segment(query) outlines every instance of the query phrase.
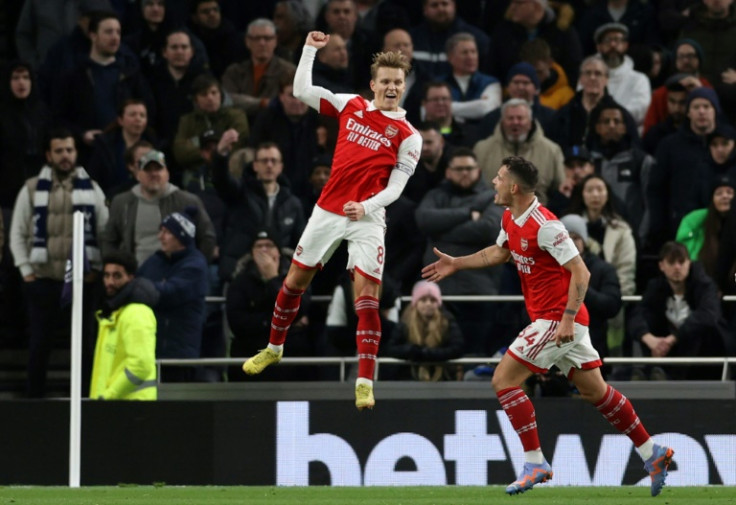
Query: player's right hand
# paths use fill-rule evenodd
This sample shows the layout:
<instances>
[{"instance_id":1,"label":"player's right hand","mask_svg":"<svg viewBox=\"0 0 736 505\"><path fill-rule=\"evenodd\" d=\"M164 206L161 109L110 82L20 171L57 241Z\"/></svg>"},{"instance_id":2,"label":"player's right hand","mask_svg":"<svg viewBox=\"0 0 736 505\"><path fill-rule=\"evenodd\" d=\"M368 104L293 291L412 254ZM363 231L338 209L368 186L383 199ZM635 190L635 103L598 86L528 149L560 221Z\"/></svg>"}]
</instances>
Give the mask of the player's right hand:
<instances>
[{"instance_id":1,"label":"player's right hand","mask_svg":"<svg viewBox=\"0 0 736 505\"><path fill-rule=\"evenodd\" d=\"M330 36L320 31L313 31L308 33L306 40L305 45L315 47L318 49L320 49L328 43Z\"/></svg>"},{"instance_id":2,"label":"player's right hand","mask_svg":"<svg viewBox=\"0 0 736 505\"><path fill-rule=\"evenodd\" d=\"M450 276L457 270L453 262L455 258L444 253L435 247L433 250L434 254L439 257L438 261L426 266L422 269L422 278L423 278L431 282L438 282L444 278Z\"/></svg>"}]
</instances>

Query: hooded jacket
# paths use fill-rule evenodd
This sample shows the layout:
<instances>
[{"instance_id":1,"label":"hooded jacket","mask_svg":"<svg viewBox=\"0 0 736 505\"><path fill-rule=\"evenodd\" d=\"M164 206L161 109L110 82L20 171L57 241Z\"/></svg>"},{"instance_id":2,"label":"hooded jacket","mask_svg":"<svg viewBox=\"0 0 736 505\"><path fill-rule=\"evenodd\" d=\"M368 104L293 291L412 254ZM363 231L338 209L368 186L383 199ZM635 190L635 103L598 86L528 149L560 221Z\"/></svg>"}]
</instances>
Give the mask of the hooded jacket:
<instances>
[{"instance_id":1,"label":"hooded jacket","mask_svg":"<svg viewBox=\"0 0 736 505\"><path fill-rule=\"evenodd\" d=\"M152 283L146 279L134 278L113 297L106 301L103 309L97 312L96 316L99 326L90 387L90 398L109 400L157 400L156 365L156 319L150 307L157 303L159 296Z\"/></svg>"}]
</instances>

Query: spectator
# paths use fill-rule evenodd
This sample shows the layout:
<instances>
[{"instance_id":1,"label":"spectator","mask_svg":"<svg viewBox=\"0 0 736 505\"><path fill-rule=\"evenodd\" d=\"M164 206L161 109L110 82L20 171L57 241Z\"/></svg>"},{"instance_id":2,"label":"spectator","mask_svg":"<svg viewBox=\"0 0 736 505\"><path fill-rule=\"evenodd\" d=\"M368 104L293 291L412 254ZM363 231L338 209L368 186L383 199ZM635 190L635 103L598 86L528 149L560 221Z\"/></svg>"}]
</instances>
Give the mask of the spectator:
<instances>
[{"instance_id":1,"label":"spectator","mask_svg":"<svg viewBox=\"0 0 736 505\"><path fill-rule=\"evenodd\" d=\"M119 109L125 100L132 98L143 100L150 115L155 111L151 91L136 64L119 52L120 46L120 23L115 14L103 14L92 17L89 26L89 35L91 42L89 58L78 66L64 83L62 90L63 98L60 103L59 116L63 123L68 126L77 137L82 139L84 146L92 146L95 136L99 135L105 127L116 120ZM80 96L87 98L80 100Z\"/></svg>"},{"instance_id":2,"label":"spectator","mask_svg":"<svg viewBox=\"0 0 736 505\"><path fill-rule=\"evenodd\" d=\"M440 249L452 255L460 256L476 250L488 242L488 237L498 234L502 209L493 203L495 192L489 188L485 178L481 176L481 169L474 153L466 148L457 148L451 152L446 173L446 179L424 197L416 211L416 219L420 231L428 236L428 242L424 257L424 264L429 263L434 256L433 249ZM491 302L458 303L452 307L466 339L464 352L476 355L490 356L503 344L491 337L494 324L495 305ZM487 269L461 272L439 284L445 295L495 295L499 293L501 268Z\"/></svg>"},{"instance_id":3,"label":"spectator","mask_svg":"<svg viewBox=\"0 0 736 505\"><path fill-rule=\"evenodd\" d=\"M707 275L717 282L716 271L720 246L720 238L724 223L729 213L734 195L734 182L730 179L725 177L715 182L710 202L706 208L694 210L686 215L679 225L676 237L677 242L684 244L688 248L689 257L694 261L700 261Z\"/></svg>"},{"instance_id":4,"label":"spectator","mask_svg":"<svg viewBox=\"0 0 736 505\"><path fill-rule=\"evenodd\" d=\"M25 282L25 293L29 322L29 353L27 395L32 398L43 397L45 393L46 373L55 335L59 328L69 328L64 323L70 312L69 307L60 307L60 301L65 274L65 269L72 243L72 213L81 210L85 215L85 250L92 269L99 272L101 264L98 240L108 220L108 213L103 192L82 167L76 165L77 153L73 136L67 129L50 131L46 154L47 164L42 168L38 176L30 178L20 190L14 207L10 233L10 246L15 262ZM91 362L93 334L91 305L96 298L92 287L95 274L91 272L87 278L83 348L86 368Z\"/></svg>"},{"instance_id":5,"label":"spectator","mask_svg":"<svg viewBox=\"0 0 736 505\"><path fill-rule=\"evenodd\" d=\"M216 242L215 233L212 223L199 198L177 187L169 182L169 173L164 154L149 147L140 147L136 175L138 183L128 191L118 194L112 201L110 207L110 218L103 237L103 250L105 254L118 249L134 254L141 265L159 248L159 234L162 217L177 212L181 212L190 205L200 209L195 218L196 230L196 243L206 258L213 258Z\"/></svg>"},{"instance_id":6,"label":"spectator","mask_svg":"<svg viewBox=\"0 0 736 505\"><path fill-rule=\"evenodd\" d=\"M594 173L595 169L590 151L584 146L574 146L564 151L565 178L556 191L551 194L549 202L547 206L555 215L564 215L569 206L572 195L578 185L586 176Z\"/></svg>"},{"instance_id":7,"label":"spectator","mask_svg":"<svg viewBox=\"0 0 736 505\"><path fill-rule=\"evenodd\" d=\"M97 2L70 0L61 1L57 0L24 0L15 29L15 42L19 57L30 64L30 68L38 69L44 60L50 47L63 37L70 35L77 25L80 11L89 7L83 4L98 3L106 5L94 6L94 8L102 10L109 10L109 3L105 1Z\"/></svg>"},{"instance_id":8,"label":"spectator","mask_svg":"<svg viewBox=\"0 0 736 505\"><path fill-rule=\"evenodd\" d=\"M308 190L301 198L302 204L305 214L307 220L311 215L314 205L316 205L322 190L329 179L331 173L332 157L328 155L321 155L312 159L308 180Z\"/></svg>"},{"instance_id":9,"label":"spectator","mask_svg":"<svg viewBox=\"0 0 736 505\"><path fill-rule=\"evenodd\" d=\"M227 291L226 304L227 320L233 335L230 351L231 357L247 357L257 353L269 335L274 304L289 267L292 250L282 251L277 240L277 234L267 228L258 231L251 239L250 251L239 260L232 280ZM315 343L310 340L308 315L310 304L311 294L309 290L302 297L302 303L290 331L290 354L294 356L316 356ZM302 367L271 367L264 374L259 376L262 380L302 380L313 378L310 370L306 370ZM228 374L231 381L240 381L246 378L238 366Z\"/></svg>"},{"instance_id":10,"label":"spectator","mask_svg":"<svg viewBox=\"0 0 736 505\"><path fill-rule=\"evenodd\" d=\"M443 308L440 289L437 284L419 280L413 287L411 304L404 310L399 324L395 327L390 339L386 344L384 355L412 361L412 367L402 367L402 378L426 381L453 380L452 369L440 364L445 361L462 357L464 345L463 334L452 313Z\"/></svg>"},{"instance_id":11,"label":"spectator","mask_svg":"<svg viewBox=\"0 0 736 505\"><path fill-rule=\"evenodd\" d=\"M732 348L734 338L725 331L716 284L706 275L701 264L691 261L685 246L676 242L666 242L659 253L659 268L662 274L649 281L641 302L636 307L629 323L629 330L633 338L641 342L645 353L654 357L686 357L684 358L723 356ZM718 379L720 371L711 367L673 367L666 372L672 379Z\"/></svg>"},{"instance_id":12,"label":"spectator","mask_svg":"<svg viewBox=\"0 0 736 505\"><path fill-rule=\"evenodd\" d=\"M664 86L666 93L666 110L665 119L653 125L648 129L644 128L646 132L642 140L642 146L647 153L654 155L660 143L663 139L679 130L686 118L686 105L688 92L684 85L680 82L680 77L684 74L676 74L667 80ZM648 111L648 116L654 106L654 102Z\"/></svg>"},{"instance_id":13,"label":"spectator","mask_svg":"<svg viewBox=\"0 0 736 505\"><path fill-rule=\"evenodd\" d=\"M274 143L263 143L256 148L253 166L255 177L246 176L237 181L228 173L227 158L238 139L236 130L228 130L223 135L217 147L217 152L213 159L213 184L227 206L228 219L220 262L220 275L223 280L230 280L234 273L237 261L251 248L253 238L258 230L265 227L271 228L276 235L280 244L286 247L295 248L305 225L304 213L300 201L283 182L283 158L278 146Z\"/></svg>"},{"instance_id":14,"label":"spectator","mask_svg":"<svg viewBox=\"0 0 736 505\"><path fill-rule=\"evenodd\" d=\"M637 250L635 238L631 228L615 210L613 204L613 193L609 184L599 175L592 174L583 179L574 194L568 212L579 215L586 221L588 234L591 239L588 243L591 252L600 256L615 268L622 295L633 295L636 290L636 272ZM624 339L624 315L622 310L608 321L608 342L611 347L617 349L614 355L619 355Z\"/></svg>"},{"instance_id":15,"label":"spectator","mask_svg":"<svg viewBox=\"0 0 736 505\"><path fill-rule=\"evenodd\" d=\"M674 42L679 35L683 26L689 22L692 11L697 5L701 3L701 0L660 0L658 8L658 18L660 30L660 35L664 43L667 44Z\"/></svg>"},{"instance_id":16,"label":"spectator","mask_svg":"<svg viewBox=\"0 0 736 505\"><path fill-rule=\"evenodd\" d=\"M647 236L649 223L647 197L646 193L649 183L650 174L655 162L654 158L635 145L627 134L625 124L625 109L619 104L602 102L590 113L590 125L591 131L588 144L597 173L609 184L613 192L611 198L615 197L622 205L617 204L616 208L630 225L636 237L642 240Z\"/></svg>"},{"instance_id":17,"label":"spectator","mask_svg":"<svg viewBox=\"0 0 736 505\"><path fill-rule=\"evenodd\" d=\"M554 110L542 105L539 98L540 82L537 73L531 64L524 62L515 64L511 67L506 77L506 93L509 99L522 99L531 105L533 117L540 125L544 131L548 131L555 112ZM483 118L475 131L481 134L494 131L501 118L501 108L499 107Z\"/></svg>"},{"instance_id":18,"label":"spectator","mask_svg":"<svg viewBox=\"0 0 736 505\"><path fill-rule=\"evenodd\" d=\"M347 43L339 34L332 34L328 43L323 50L318 53L313 69L313 80L315 85L323 87L335 93L351 93L354 89L353 78L350 73L348 56Z\"/></svg>"},{"instance_id":19,"label":"spectator","mask_svg":"<svg viewBox=\"0 0 736 505\"><path fill-rule=\"evenodd\" d=\"M491 37L496 42L493 47L493 70L496 75L505 75L514 64L519 62L519 50L525 42L538 38L544 39L551 49L553 59L561 65L572 82L576 82L578 66L583 58L583 54L577 30L572 25L572 12L569 6L558 2L555 11L547 0L531 0L511 2L505 19L499 22L491 33Z\"/></svg>"},{"instance_id":20,"label":"spectator","mask_svg":"<svg viewBox=\"0 0 736 505\"><path fill-rule=\"evenodd\" d=\"M276 41L276 28L272 21L268 19L259 18L251 22L248 26L245 38L245 44L250 52L250 59L240 63L233 63L227 68L222 77L222 83L224 90L228 92L234 104L244 110L248 116L249 120L254 120L257 113L268 105L269 101L277 95L279 83L285 74L295 72L295 65L275 55Z\"/></svg>"},{"instance_id":21,"label":"spectator","mask_svg":"<svg viewBox=\"0 0 736 505\"><path fill-rule=\"evenodd\" d=\"M180 117L178 127L173 146L174 157L183 173L183 182L185 186L189 179L203 162L198 143L200 135L206 131L212 129L223 132L229 129L237 130L239 139L237 147L245 147L250 133L249 122L244 112L236 107L223 106L223 94L217 79L208 74L202 74L194 79L192 86L192 92L194 107L193 111Z\"/></svg>"},{"instance_id":22,"label":"spectator","mask_svg":"<svg viewBox=\"0 0 736 505\"><path fill-rule=\"evenodd\" d=\"M29 63L14 61L5 66L1 83L5 82L0 93L0 102L3 112L0 122L0 193L0 207L6 211L6 220L10 222L9 210L13 207L17 195L26 180L36 174L45 161L42 144L51 121L50 113L40 98L37 82Z\"/></svg>"},{"instance_id":23,"label":"spectator","mask_svg":"<svg viewBox=\"0 0 736 505\"><path fill-rule=\"evenodd\" d=\"M689 92L687 102L687 120L678 131L661 141L656 153L656 164L651 172L649 188L647 192L650 209L650 236L648 244L651 250L658 250L665 241L674 238L678 226L683 216L693 210L707 206L708 202L703 200L700 184L691 183L699 177L695 172L706 165L709 154L706 138L716 129L716 115L721 111L718 98L712 89L701 87Z\"/></svg>"},{"instance_id":24,"label":"spectator","mask_svg":"<svg viewBox=\"0 0 736 505\"><path fill-rule=\"evenodd\" d=\"M156 345L156 358L161 359L195 359L201 356L202 334L205 317L205 297L208 291L208 275L207 260L195 245L197 207L191 206L185 208L184 213L176 212L168 215L161 221L158 236L161 247L140 266L138 276L152 281L160 299L154 308L157 322ZM161 369L161 382L191 382L195 377L195 369L188 367L173 367Z\"/></svg>"},{"instance_id":25,"label":"spectator","mask_svg":"<svg viewBox=\"0 0 736 505\"><path fill-rule=\"evenodd\" d=\"M425 85L424 97L422 101L422 107L425 113L425 121L438 123L441 134L447 143L454 147L470 147L476 134L468 125L463 125L457 122L452 113L452 109L453 101L451 88L446 82L438 81L431 81ZM413 121L410 117L408 121Z\"/></svg>"},{"instance_id":26,"label":"spectator","mask_svg":"<svg viewBox=\"0 0 736 505\"><path fill-rule=\"evenodd\" d=\"M137 262L134 256L120 251L103 257L103 280L106 296L101 310L97 312L98 329L90 389L90 398L101 400L157 400L156 363L156 318L151 308L158 302L159 294L149 280L135 277Z\"/></svg>"},{"instance_id":27,"label":"spectator","mask_svg":"<svg viewBox=\"0 0 736 505\"><path fill-rule=\"evenodd\" d=\"M203 44L209 59L209 68L217 78L221 78L227 67L242 57L243 50L241 39L231 21L221 15L220 0L194 0L191 4L190 27L192 32Z\"/></svg>"},{"instance_id":28,"label":"spectator","mask_svg":"<svg viewBox=\"0 0 736 505\"><path fill-rule=\"evenodd\" d=\"M416 127L422 137L422 148L420 158L414 173L405 187L403 195L415 203L419 203L426 193L440 184L445 178L445 173L451 148L448 148L439 125L434 122L421 122Z\"/></svg>"},{"instance_id":29,"label":"spectator","mask_svg":"<svg viewBox=\"0 0 736 505\"><path fill-rule=\"evenodd\" d=\"M196 77L204 72L204 67L193 60L194 54L189 33L183 30L173 30L166 36L162 53L162 62L152 70L151 86L156 104L157 114L153 121L155 126L156 132L162 141L162 148L168 152L175 138L180 117L191 112L193 108L192 94L193 84Z\"/></svg>"},{"instance_id":30,"label":"spectator","mask_svg":"<svg viewBox=\"0 0 736 505\"><path fill-rule=\"evenodd\" d=\"M501 102L501 86L496 78L478 71L479 66L477 46L473 35L466 32L461 32L453 35L447 39L446 48L447 58L451 68L451 73L444 78L450 84L453 95L452 113L456 120L461 122L477 120L498 107Z\"/></svg>"},{"instance_id":31,"label":"spectator","mask_svg":"<svg viewBox=\"0 0 736 505\"><path fill-rule=\"evenodd\" d=\"M415 213L418 203L411 200L402 194L398 199L386 208L386 221L388 225L385 237L386 247L386 264L385 275L396 290L402 293L410 294L413 284L419 279L422 266L422 258L427 242L426 236L420 231L415 217Z\"/></svg>"},{"instance_id":32,"label":"spectator","mask_svg":"<svg viewBox=\"0 0 736 505\"><path fill-rule=\"evenodd\" d=\"M557 111L565 105L575 96L575 92L570 85L567 75L562 67L554 61L549 44L541 37L524 43L520 48L519 55L522 61L530 64L534 67L539 83L539 101L541 105Z\"/></svg>"},{"instance_id":33,"label":"spectator","mask_svg":"<svg viewBox=\"0 0 736 505\"><path fill-rule=\"evenodd\" d=\"M148 128L148 117L146 105L143 101L135 99L128 99L120 106L116 123L94 139L93 149L89 164L89 174L96 181L107 195L120 192L121 188L130 180L130 173L125 162L125 151L142 140L155 143L152 132Z\"/></svg>"},{"instance_id":34,"label":"spectator","mask_svg":"<svg viewBox=\"0 0 736 505\"><path fill-rule=\"evenodd\" d=\"M578 145L586 144L589 133L588 115L602 100L615 101L608 93L606 86L608 82L609 70L606 64L598 54L585 59L580 68L580 89L572 100L555 114L548 129L551 139L565 149ZM632 139L638 139L637 126L631 114L627 110L626 119L626 130Z\"/></svg>"},{"instance_id":35,"label":"spectator","mask_svg":"<svg viewBox=\"0 0 736 505\"><path fill-rule=\"evenodd\" d=\"M346 43L349 57L350 73L354 90L363 91L371 77L368 71L371 64L371 56L378 48L376 43L371 39L371 35L358 25L357 5L355 0L327 0L322 11L324 15L324 20L322 24L319 19L317 23L319 29L326 33L339 35Z\"/></svg>"},{"instance_id":36,"label":"spectator","mask_svg":"<svg viewBox=\"0 0 736 505\"><path fill-rule=\"evenodd\" d=\"M587 225L582 217L576 214L569 214L564 216L560 220L568 231L584 262L590 273L590 278L584 301L590 317L589 329L591 342L602 358L610 355L607 335L608 331L608 320L619 313L623 305L621 297L621 290L615 267L596 254L587 249L588 237Z\"/></svg>"},{"instance_id":37,"label":"spectator","mask_svg":"<svg viewBox=\"0 0 736 505\"><path fill-rule=\"evenodd\" d=\"M736 149L734 149L736 142L736 129L722 121L707 138L710 154L708 166L708 170L710 177L704 180L703 188L705 196L709 199L711 195L712 183L720 180L725 177L736 180Z\"/></svg>"},{"instance_id":38,"label":"spectator","mask_svg":"<svg viewBox=\"0 0 736 505\"><path fill-rule=\"evenodd\" d=\"M491 136L478 142L473 149L483 170L483 177L487 180L493 180L504 158L513 155L519 155L532 162L539 169L539 182L537 188L537 194L542 202L546 202L551 191L557 188L564 179L563 156L559 146L545 137L544 133L538 123L533 120L531 108L527 101L522 99L511 99L503 104L501 114L501 121Z\"/></svg>"},{"instance_id":39,"label":"spectator","mask_svg":"<svg viewBox=\"0 0 736 505\"><path fill-rule=\"evenodd\" d=\"M592 174L583 179L579 185L580 190L574 193L568 213L581 215L587 224L588 236L600 246L600 251L594 244L591 248L594 253L600 253L603 259L615 267L623 295L633 295L635 291L636 263L636 243L631 228L621 216L614 210L613 199L613 194L609 184L600 175Z\"/></svg>"},{"instance_id":40,"label":"spectator","mask_svg":"<svg viewBox=\"0 0 736 505\"><path fill-rule=\"evenodd\" d=\"M491 41L486 33L457 16L455 0L422 0L422 6L423 20L419 25L412 28L410 32L414 47L414 65L422 75L428 75L436 79L451 72L451 67L447 61L446 46L447 40L456 33L465 32L472 34L475 38L478 51L478 56L481 71L488 71Z\"/></svg>"},{"instance_id":41,"label":"spectator","mask_svg":"<svg viewBox=\"0 0 736 505\"><path fill-rule=\"evenodd\" d=\"M52 110L56 109L58 93L54 88L58 86L58 80L72 71L88 57L90 50L90 43L88 30L91 17L103 12L108 13L113 10L109 0L85 0L78 2L76 25L69 33L60 37L47 49L45 57L39 63L38 69L39 81L39 89L44 101ZM43 10L45 16L53 15L53 11L46 10L45 6ZM58 20L62 18L54 16L54 30L56 30ZM135 55L128 49L128 56L134 61ZM46 3L55 4L52 10L61 2L54 1ZM23 4L30 4L30 1Z\"/></svg>"},{"instance_id":42,"label":"spectator","mask_svg":"<svg viewBox=\"0 0 736 505\"><path fill-rule=\"evenodd\" d=\"M625 26L628 32L628 40L633 44L653 44L659 42L659 33L655 8L650 2L639 0L604 0L593 3L579 19L578 27L585 54L591 54L595 52L594 35L601 26L612 23L619 23Z\"/></svg>"},{"instance_id":43,"label":"spectator","mask_svg":"<svg viewBox=\"0 0 736 505\"><path fill-rule=\"evenodd\" d=\"M705 78L712 83L720 82L722 71L731 65L736 41L736 9L731 0L703 0L702 4L693 6L690 13L689 20L682 28L681 36L694 40L703 48L704 56L701 62L700 70Z\"/></svg>"},{"instance_id":44,"label":"spectator","mask_svg":"<svg viewBox=\"0 0 736 505\"><path fill-rule=\"evenodd\" d=\"M168 35L173 30L182 31L187 34L193 54L193 61L196 66L208 68L208 55L204 45L200 40L177 23L167 12L165 0L141 0L142 23L136 33L129 34L124 39L125 44L137 55L144 75L152 81L154 74L154 69L164 64L162 56L167 44Z\"/></svg>"},{"instance_id":45,"label":"spectator","mask_svg":"<svg viewBox=\"0 0 736 505\"><path fill-rule=\"evenodd\" d=\"M651 101L651 88L647 76L633 69L633 60L626 55L629 45L629 32L627 27L620 23L607 23L597 29L594 36L597 50L607 65L609 70L607 86L609 92L613 98L630 112L639 127L643 124L645 115Z\"/></svg>"},{"instance_id":46,"label":"spectator","mask_svg":"<svg viewBox=\"0 0 736 505\"><path fill-rule=\"evenodd\" d=\"M703 58L703 50L696 41L689 39L680 39L675 46L675 67L676 73L668 78L665 85L654 90L651 103L647 111L644 122L644 132L656 124L665 120L668 116L667 98L669 89L666 84L676 82L683 86L688 92L697 87L703 86L712 88L712 84L699 73Z\"/></svg>"},{"instance_id":47,"label":"spectator","mask_svg":"<svg viewBox=\"0 0 736 505\"><path fill-rule=\"evenodd\" d=\"M276 28L277 40L276 55L294 64L298 63L301 54L303 42L308 32L312 30L313 26L313 21L311 15L308 10L300 0L282 0L275 3L273 15L273 21Z\"/></svg>"}]
</instances>

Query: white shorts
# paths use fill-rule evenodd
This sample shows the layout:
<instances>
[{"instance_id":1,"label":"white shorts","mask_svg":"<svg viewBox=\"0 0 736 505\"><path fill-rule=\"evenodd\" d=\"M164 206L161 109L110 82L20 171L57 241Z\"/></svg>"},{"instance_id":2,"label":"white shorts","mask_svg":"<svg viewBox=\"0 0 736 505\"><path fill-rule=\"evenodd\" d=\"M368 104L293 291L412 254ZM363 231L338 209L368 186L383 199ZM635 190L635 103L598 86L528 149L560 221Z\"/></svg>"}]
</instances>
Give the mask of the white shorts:
<instances>
[{"instance_id":1,"label":"white shorts","mask_svg":"<svg viewBox=\"0 0 736 505\"><path fill-rule=\"evenodd\" d=\"M540 319L527 326L517 337L508 349L508 354L535 373L545 373L554 364L570 379L572 369L592 369L602 366L602 362L598 353L592 345L589 334L588 327L574 322L574 341L556 346L554 336L560 322Z\"/></svg>"},{"instance_id":2,"label":"white shorts","mask_svg":"<svg viewBox=\"0 0 736 505\"><path fill-rule=\"evenodd\" d=\"M385 222L385 210L382 209L357 221L351 221L346 217L325 210L315 205L311 216L302 235L292 258L292 262L306 269L321 267L329 260L343 239L348 241L348 260L347 269L380 284L382 280L385 258L385 250L384 239L386 227Z\"/></svg>"}]
</instances>

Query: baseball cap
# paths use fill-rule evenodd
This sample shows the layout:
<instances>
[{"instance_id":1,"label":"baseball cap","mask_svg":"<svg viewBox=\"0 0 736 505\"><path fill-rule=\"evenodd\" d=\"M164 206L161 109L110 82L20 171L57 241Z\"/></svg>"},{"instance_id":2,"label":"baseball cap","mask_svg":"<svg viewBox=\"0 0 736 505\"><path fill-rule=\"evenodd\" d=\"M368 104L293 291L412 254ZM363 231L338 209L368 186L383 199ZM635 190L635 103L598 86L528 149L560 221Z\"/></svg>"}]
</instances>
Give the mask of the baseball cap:
<instances>
[{"instance_id":1,"label":"baseball cap","mask_svg":"<svg viewBox=\"0 0 736 505\"><path fill-rule=\"evenodd\" d=\"M151 163L156 163L162 167L166 167L165 155L160 151L154 150L150 150L139 159L138 163L139 169L145 170L147 166Z\"/></svg>"},{"instance_id":2,"label":"baseball cap","mask_svg":"<svg viewBox=\"0 0 736 505\"><path fill-rule=\"evenodd\" d=\"M219 142L221 135L219 132L213 129L206 129L199 137L199 146L201 147L205 146L208 142Z\"/></svg>"},{"instance_id":3,"label":"baseball cap","mask_svg":"<svg viewBox=\"0 0 736 505\"><path fill-rule=\"evenodd\" d=\"M592 161L591 155L588 149L583 145L574 145L565 149L564 156L564 163L569 164L576 160L586 161L588 162Z\"/></svg>"}]
</instances>

